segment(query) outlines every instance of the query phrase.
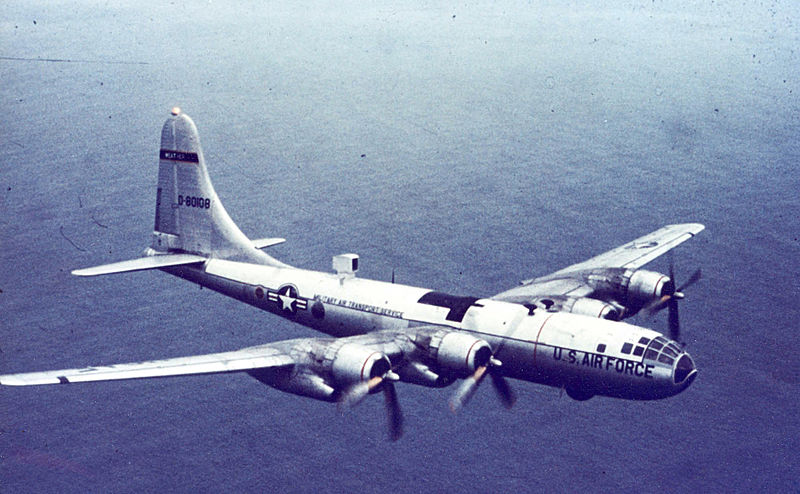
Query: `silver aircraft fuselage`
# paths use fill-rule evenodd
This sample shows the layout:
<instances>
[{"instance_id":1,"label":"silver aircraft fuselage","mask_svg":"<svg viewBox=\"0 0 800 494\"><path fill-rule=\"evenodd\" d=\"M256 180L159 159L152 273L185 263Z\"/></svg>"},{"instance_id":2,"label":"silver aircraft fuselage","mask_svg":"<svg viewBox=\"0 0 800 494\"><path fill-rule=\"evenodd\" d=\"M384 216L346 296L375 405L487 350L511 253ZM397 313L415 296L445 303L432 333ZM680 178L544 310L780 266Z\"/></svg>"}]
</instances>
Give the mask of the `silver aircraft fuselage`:
<instances>
[{"instance_id":1,"label":"silver aircraft fuselage","mask_svg":"<svg viewBox=\"0 0 800 494\"><path fill-rule=\"evenodd\" d=\"M677 394L690 385L697 373L690 355L655 331L630 324L568 313L531 309L520 304L480 298L454 296L421 288L359 278L351 274L324 273L289 267L266 266L226 260L210 259L202 267L186 266L163 268L166 272L337 338L384 330L431 324L445 326L471 333L489 343L498 359L503 362L501 373L508 377L566 389L574 399L587 399L594 395L643 400L664 398Z\"/></svg>"}]
</instances>

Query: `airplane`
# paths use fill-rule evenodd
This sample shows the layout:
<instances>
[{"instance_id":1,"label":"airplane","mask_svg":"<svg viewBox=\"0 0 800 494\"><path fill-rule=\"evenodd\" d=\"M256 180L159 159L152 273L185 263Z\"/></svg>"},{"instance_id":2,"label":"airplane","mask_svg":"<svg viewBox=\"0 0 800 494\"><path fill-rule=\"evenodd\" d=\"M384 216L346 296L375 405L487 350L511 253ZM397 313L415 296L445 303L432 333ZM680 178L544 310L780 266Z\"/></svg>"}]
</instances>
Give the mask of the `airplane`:
<instances>
[{"instance_id":1,"label":"airplane","mask_svg":"<svg viewBox=\"0 0 800 494\"><path fill-rule=\"evenodd\" d=\"M401 382L437 388L462 380L449 402L454 412L464 407L488 375L503 405L510 408L517 398L506 380L511 378L563 389L572 399L587 400L596 395L635 400L653 400L673 396L685 390L698 375L694 361L678 341L680 334L677 306L684 289L701 278L698 269L682 287L676 287L672 264L667 276L641 267L705 229L701 223L671 224L605 253L546 276L523 281L516 287L489 297L465 296L357 277L360 256L350 253L333 256L333 272L311 271L287 265L263 251L286 240L282 238L249 239L231 219L212 187L195 123L176 106L162 128L152 243L139 258L72 271L76 276L94 276L157 269L329 335L325 337L279 341L228 352L144 362L73 369L0 375L0 385L17 386L240 372L281 391L351 407L371 394L384 393L391 441L403 433L403 419L394 383ZM639 312L654 313L669 307L669 339L656 331L621 321Z\"/></svg>"}]
</instances>

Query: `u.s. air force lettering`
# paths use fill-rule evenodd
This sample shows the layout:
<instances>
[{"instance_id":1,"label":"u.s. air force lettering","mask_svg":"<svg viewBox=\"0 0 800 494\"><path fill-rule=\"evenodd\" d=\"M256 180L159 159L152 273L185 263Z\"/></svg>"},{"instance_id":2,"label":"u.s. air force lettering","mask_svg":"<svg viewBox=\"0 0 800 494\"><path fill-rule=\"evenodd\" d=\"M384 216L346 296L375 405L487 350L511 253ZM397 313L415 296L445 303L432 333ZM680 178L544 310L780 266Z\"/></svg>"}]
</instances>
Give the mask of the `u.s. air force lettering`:
<instances>
[{"instance_id":1,"label":"u.s. air force lettering","mask_svg":"<svg viewBox=\"0 0 800 494\"><path fill-rule=\"evenodd\" d=\"M622 374L651 379L653 378L652 373L654 366L640 362L588 352L583 352L573 349L567 349L559 347L553 347L553 359L556 361L562 361L570 364L600 369L608 371L615 371L620 374Z\"/></svg>"}]
</instances>

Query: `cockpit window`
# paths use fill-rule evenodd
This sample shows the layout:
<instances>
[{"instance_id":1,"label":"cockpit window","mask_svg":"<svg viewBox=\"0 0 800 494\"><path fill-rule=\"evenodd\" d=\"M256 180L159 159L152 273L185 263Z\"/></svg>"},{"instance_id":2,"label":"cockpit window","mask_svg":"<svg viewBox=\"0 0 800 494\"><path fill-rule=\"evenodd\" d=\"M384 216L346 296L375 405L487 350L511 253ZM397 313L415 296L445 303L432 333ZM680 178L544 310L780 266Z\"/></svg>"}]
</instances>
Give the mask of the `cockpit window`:
<instances>
[{"instance_id":1,"label":"cockpit window","mask_svg":"<svg viewBox=\"0 0 800 494\"><path fill-rule=\"evenodd\" d=\"M636 356L641 356L644 351L644 347L642 346L637 346L634 348L633 355Z\"/></svg>"},{"instance_id":2,"label":"cockpit window","mask_svg":"<svg viewBox=\"0 0 800 494\"><path fill-rule=\"evenodd\" d=\"M663 353L659 356L658 361L665 364L671 364L675 361L674 360L673 358Z\"/></svg>"},{"instance_id":3,"label":"cockpit window","mask_svg":"<svg viewBox=\"0 0 800 494\"><path fill-rule=\"evenodd\" d=\"M675 342L670 341L663 337L659 336L652 340L651 340L644 353L644 359L653 360L657 361L663 364L672 365L677 357L681 354L682 350ZM634 355L637 356L643 354L638 345L634 351Z\"/></svg>"},{"instance_id":4,"label":"cockpit window","mask_svg":"<svg viewBox=\"0 0 800 494\"><path fill-rule=\"evenodd\" d=\"M597 352L600 353L604 353L606 349L606 345L602 343L601 343L597 345Z\"/></svg>"},{"instance_id":5,"label":"cockpit window","mask_svg":"<svg viewBox=\"0 0 800 494\"><path fill-rule=\"evenodd\" d=\"M641 337L638 343L642 345L647 345L650 341L650 339L646 337Z\"/></svg>"},{"instance_id":6,"label":"cockpit window","mask_svg":"<svg viewBox=\"0 0 800 494\"><path fill-rule=\"evenodd\" d=\"M623 348L622 346L621 352L625 354L630 354L633 346L631 343L624 343Z\"/></svg>"},{"instance_id":7,"label":"cockpit window","mask_svg":"<svg viewBox=\"0 0 800 494\"><path fill-rule=\"evenodd\" d=\"M668 345L668 347L673 349L676 353L680 353L681 351L681 347L675 342L670 342Z\"/></svg>"}]
</instances>

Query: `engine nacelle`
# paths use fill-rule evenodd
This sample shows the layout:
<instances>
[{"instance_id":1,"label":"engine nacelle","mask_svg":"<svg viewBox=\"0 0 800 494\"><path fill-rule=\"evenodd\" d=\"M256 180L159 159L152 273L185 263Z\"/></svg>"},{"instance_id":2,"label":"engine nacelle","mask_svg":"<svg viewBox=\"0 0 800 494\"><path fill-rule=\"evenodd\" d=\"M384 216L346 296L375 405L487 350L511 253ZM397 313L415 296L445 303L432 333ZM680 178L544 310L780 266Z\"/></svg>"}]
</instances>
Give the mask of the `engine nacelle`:
<instances>
[{"instance_id":1,"label":"engine nacelle","mask_svg":"<svg viewBox=\"0 0 800 494\"><path fill-rule=\"evenodd\" d=\"M266 369L258 369L247 372L252 376L264 384L285 392L301 396L329 402L336 400L337 396L336 390L327 383L323 377L307 369L300 370L293 368L270 368Z\"/></svg>"},{"instance_id":2,"label":"engine nacelle","mask_svg":"<svg viewBox=\"0 0 800 494\"><path fill-rule=\"evenodd\" d=\"M623 308L612 303L586 297L577 297L553 296L551 297L538 297L525 302L527 304L532 304L539 308L549 311L556 312L567 312L594 317L612 320L620 320Z\"/></svg>"},{"instance_id":3,"label":"engine nacelle","mask_svg":"<svg viewBox=\"0 0 800 494\"><path fill-rule=\"evenodd\" d=\"M672 295L675 291L674 283L669 276L656 272L644 270L636 270L631 273L627 288L627 297L629 304L640 304L642 305L666 295Z\"/></svg>"},{"instance_id":4,"label":"engine nacelle","mask_svg":"<svg viewBox=\"0 0 800 494\"><path fill-rule=\"evenodd\" d=\"M449 386L456 378L448 375L442 375L435 372L426 364L419 362L410 362L396 370L399 376L401 381L427 387L439 388Z\"/></svg>"},{"instance_id":5,"label":"engine nacelle","mask_svg":"<svg viewBox=\"0 0 800 494\"><path fill-rule=\"evenodd\" d=\"M343 391L358 383L368 381L373 378L386 375L392 368L389 359L383 352L353 343L345 343L335 340L325 340L307 339L294 342L286 342L287 346L282 350L295 356L296 365L291 366L251 370L249 374L263 383L285 392L324 401L336 401ZM377 392L381 387L375 387L372 392Z\"/></svg>"},{"instance_id":6,"label":"engine nacelle","mask_svg":"<svg viewBox=\"0 0 800 494\"><path fill-rule=\"evenodd\" d=\"M616 300L627 308L636 310L651 301L666 295L671 295L675 290L674 284L668 275L646 270L636 270L621 268L595 269L585 274L584 278L587 284L594 289L593 297L602 298L608 300Z\"/></svg>"},{"instance_id":7,"label":"engine nacelle","mask_svg":"<svg viewBox=\"0 0 800 494\"><path fill-rule=\"evenodd\" d=\"M458 375L470 375L479 367L488 363L492 355L492 349L486 341L461 332L449 332L443 337L439 346L437 357L437 365L441 368Z\"/></svg>"},{"instance_id":8,"label":"engine nacelle","mask_svg":"<svg viewBox=\"0 0 800 494\"><path fill-rule=\"evenodd\" d=\"M336 385L345 387L356 383L369 380L374 377L382 376L391 370L391 364L387 356L381 352L357 344L349 343L341 346L335 354L331 363L331 377Z\"/></svg>"},{"instance_id":9,"label":"engine nacelle","mask_svg":"<svg viewBox=\"0 0 800 494\"><path fill-rule=\"evenodd\" d=\"M425 368L439 379L431 380L431 385L440 385L451 382L453 378L462 378L472 374L479 366L486 365L492 356L492 351L490 346L486 341L462 332L443 329L422 329L412 337L416 347L421 353L420 357Z\"/></svg>"},{"instance_id":10,"label":"engine nacelle","mask_svg":"<svg viewBox=\"0 0 800 494\"><path fill-rule=\"evenodd\" d=\"M622 313L614 304L595 299L584 297L574 299L569 312L588 316L612 320L619 320Z\"/></svg>"}]
</instances>

